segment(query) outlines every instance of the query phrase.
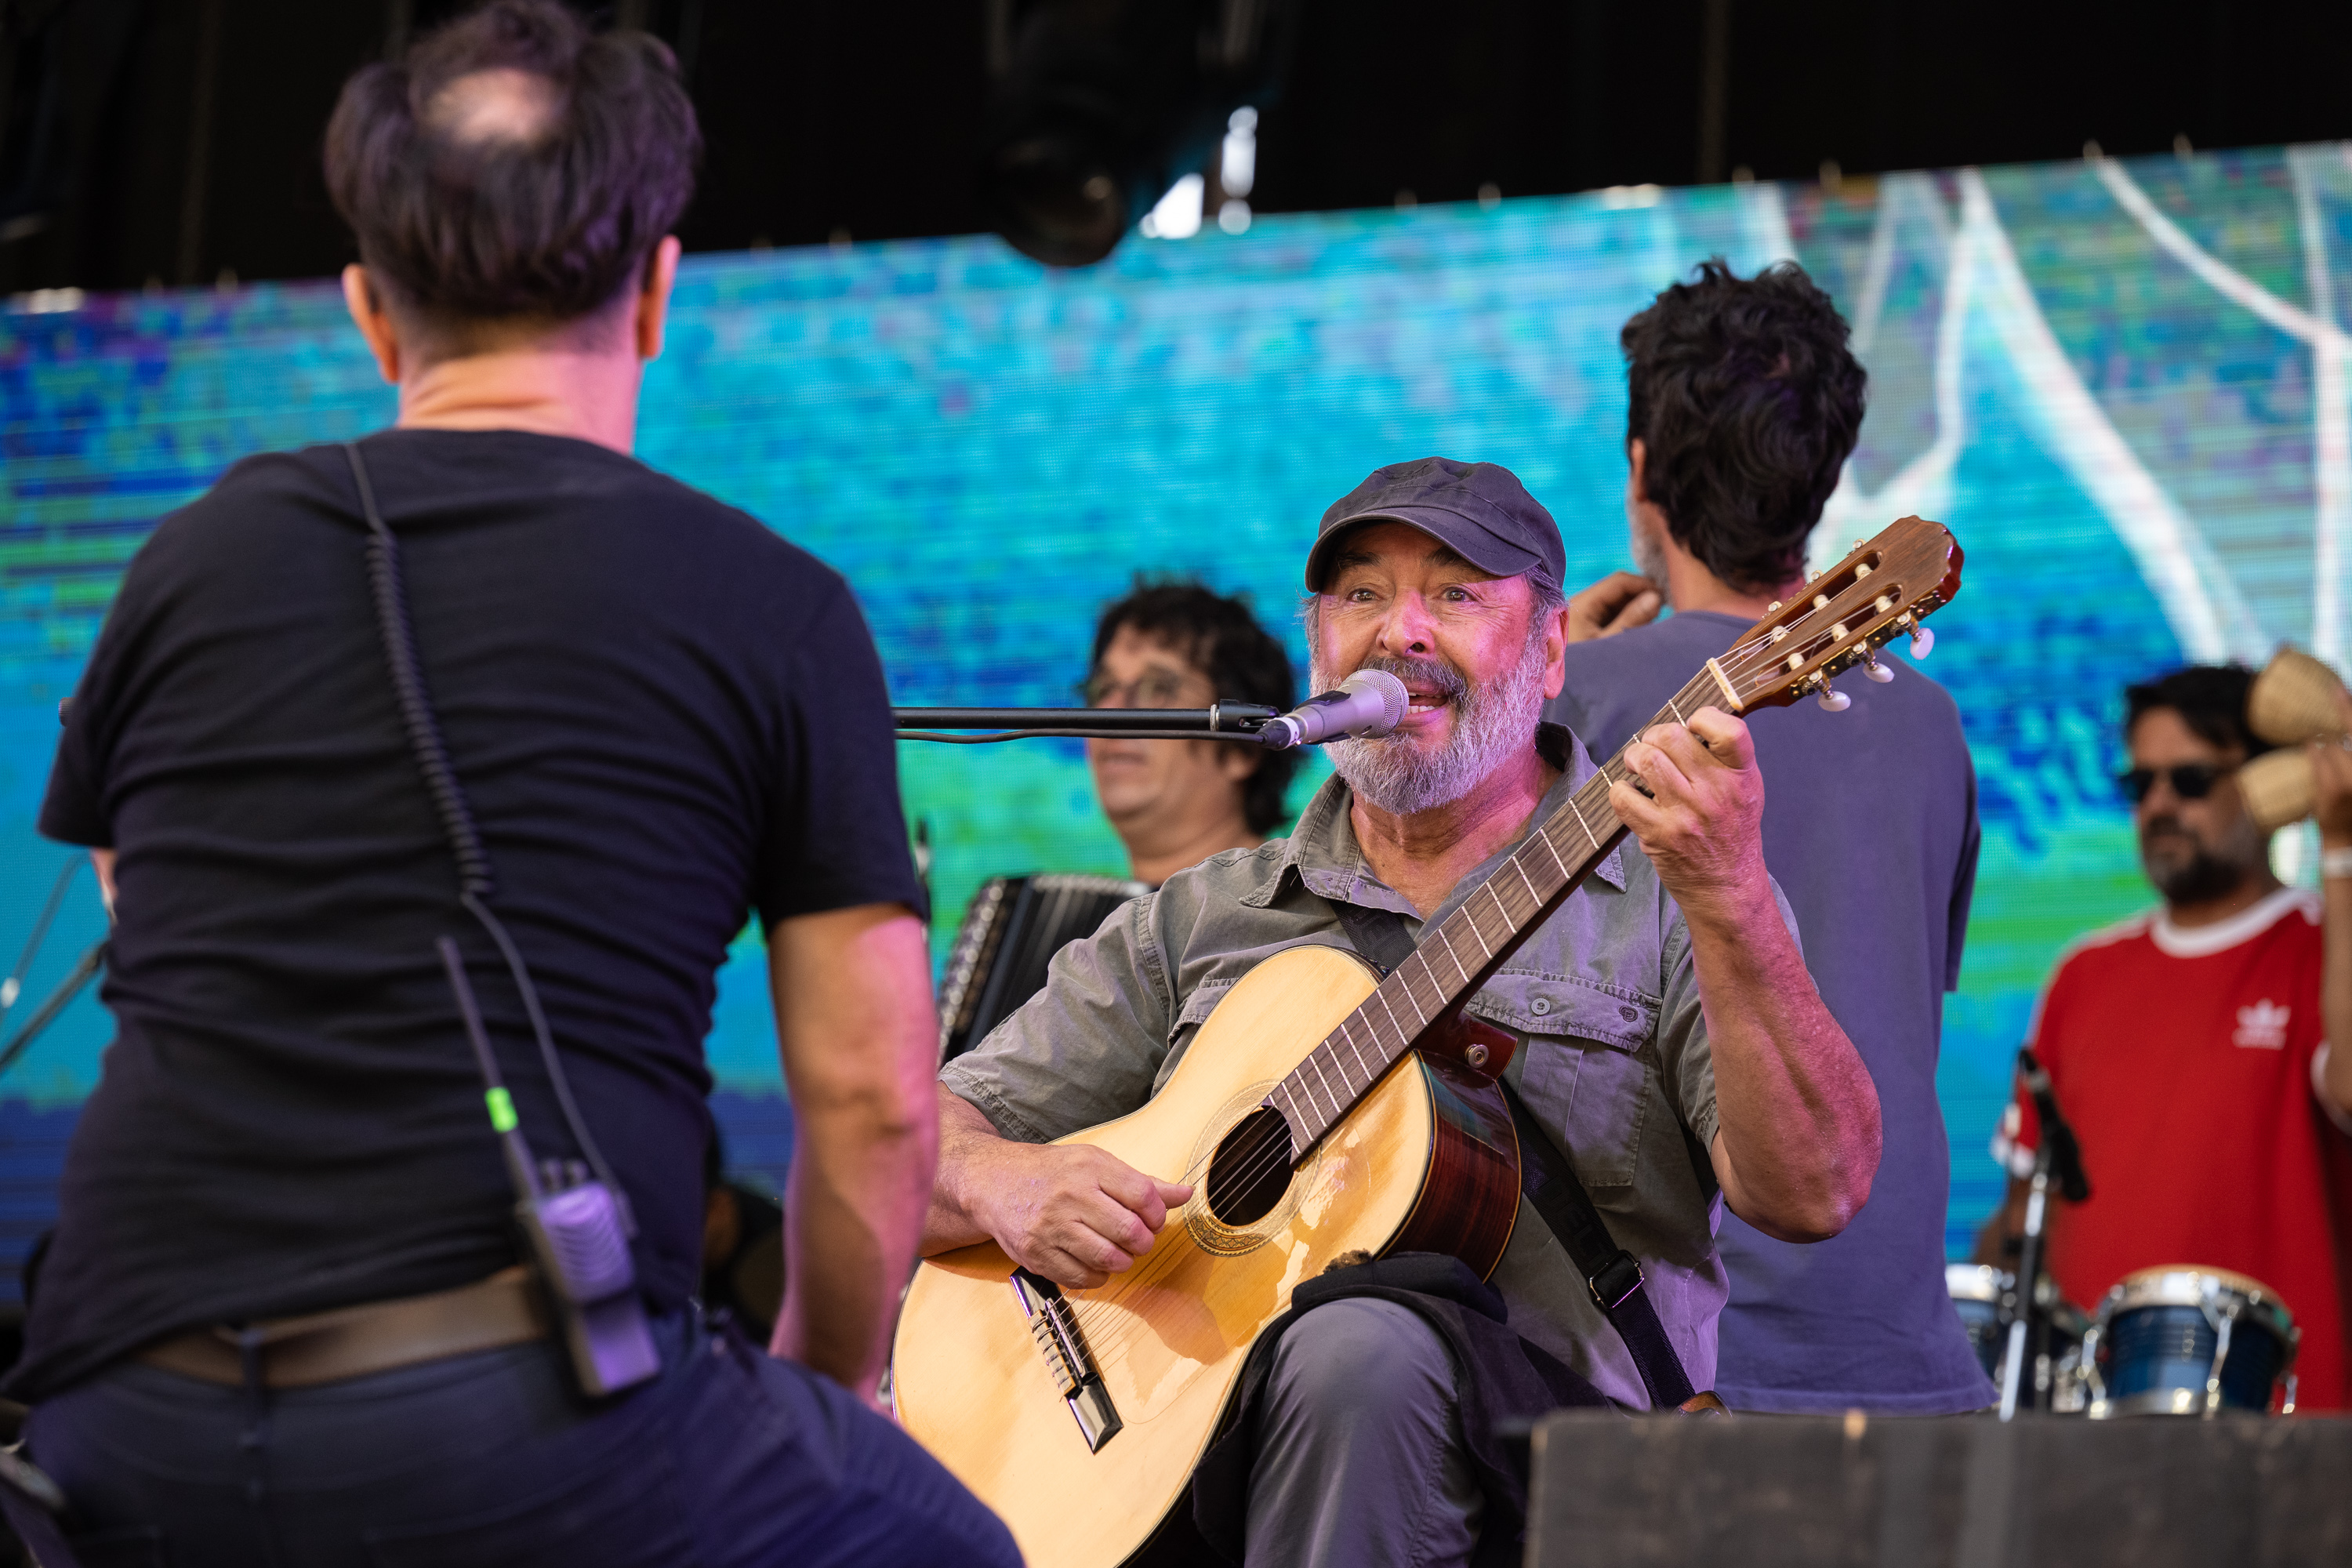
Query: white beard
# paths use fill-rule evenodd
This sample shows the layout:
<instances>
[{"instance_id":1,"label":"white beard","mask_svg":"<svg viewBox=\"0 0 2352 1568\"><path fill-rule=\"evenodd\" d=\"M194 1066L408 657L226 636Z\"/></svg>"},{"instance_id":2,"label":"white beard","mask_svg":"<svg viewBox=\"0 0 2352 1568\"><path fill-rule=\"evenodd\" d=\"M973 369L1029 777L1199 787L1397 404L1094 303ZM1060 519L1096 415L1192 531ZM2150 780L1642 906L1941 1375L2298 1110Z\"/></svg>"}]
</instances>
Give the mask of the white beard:
<instances>
[{"instance_id":1,"label":"white beard","mask_svg":"<svg viewBox=\"0 0 2352 1568\"><path fill-rule=\"evenodd\" d=\"M1475 688L1450 665L1436 660L1378 658L1364 660L1356 668L1382 669L1405 679L1437 684L1454 706L1454 722L1443 749L1426 752L1410 734L1344 740L1325 745L1335 770L1359 797L1381 809L1402 816L1460 800L1504 763L1530 747L1544 703L1543 682L1547 665L1543 618L1538 618L1518 667L1486 688ZM1327 689L1351 671L1331 676L1317 668L1311 671L1312 689Z\"/></svg>"}]
</instances>

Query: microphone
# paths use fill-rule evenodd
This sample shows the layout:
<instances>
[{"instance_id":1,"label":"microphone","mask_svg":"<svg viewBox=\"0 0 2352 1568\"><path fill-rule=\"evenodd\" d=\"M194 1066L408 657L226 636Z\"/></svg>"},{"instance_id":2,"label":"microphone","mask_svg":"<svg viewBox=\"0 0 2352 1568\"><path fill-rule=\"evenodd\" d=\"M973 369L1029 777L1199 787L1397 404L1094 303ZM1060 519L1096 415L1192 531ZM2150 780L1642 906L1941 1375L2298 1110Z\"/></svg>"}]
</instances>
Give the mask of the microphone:
<instances>
[{"instance_id":1,"label":"microphone","mask_svg":"<svg viewBox=\"0 0 2352 1568\"><path fill-rule=\"evenodd\" d=\"M1408 713L1410 697L1401 679L1381 669L1361 669L1347 677L1337 689L1317 696L1283 716L1268 720L1257 732L1262 742L1274 749L1285 749L1345 737L1381 737L1393 731Z\"/></svg>"},{"instance_id":2,"label":"microphone","mask_svg":"<svg viewBox=\"0 0 2352 1568\"><path fill-rule=\"evenodd\" d=\"M2052 1173L2057 1177L2063 1195L2070 1203L2086 1202L2092 1190L2081 1160L2079 1142L2072 1128L2061 1116L2051 1079L2029 1047L2018 1052L2018 1067L2029 1095L2034 1101L2042 1138L2050 1148Z\"/></svg>"}]
</instances>

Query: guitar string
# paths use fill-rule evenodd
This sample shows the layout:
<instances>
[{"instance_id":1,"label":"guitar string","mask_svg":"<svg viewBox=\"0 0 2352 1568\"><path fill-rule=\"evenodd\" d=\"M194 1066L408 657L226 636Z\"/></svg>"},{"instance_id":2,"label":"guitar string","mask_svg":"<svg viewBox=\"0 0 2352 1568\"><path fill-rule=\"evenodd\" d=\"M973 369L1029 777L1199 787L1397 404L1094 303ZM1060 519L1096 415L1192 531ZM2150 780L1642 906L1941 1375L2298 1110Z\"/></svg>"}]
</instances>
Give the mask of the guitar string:
<instances>
[{"instance_id":1,"label":"guitar string","mask_svg":"<svg viewBox=\"0 0 2352 1568\"><path fill-rule=\"evenodd\" d=\"M1181 1249L1171 1247L1165 1255L1165 1261L1155 1266L1149 1255L1161 1251L1156 1242L1146 1253L1146 1268L1132 1274L1116 1275L1102 1287L1097 1289L1100 1294L1090 1291L1072 1310L1072 1318L1082 1329L1089 1323L1099 1324L1104 1318L1118 1310L1121 1298L1153 1282L1174 1268L1182 1256ZM1746 649L1736 647L1715 663L1738 689L1751 678L1760 677L1767 669L1777 669L1785 657L1775 653L1776 644L1767 641L1748 644ZM1271 1142L1246 1166L1226 1179L1223 1190L1229 1194L1247 1191L1282 1162L1292 1156L1286 1140L1283 1143ZM1575 793L1580 795L1597 777L1612 785L1625 780L1630 772L1622 767L1623 747L1597 768L1593 776ZM1401 1058L1391 1059L1343 1109L1335 1107L1336 1115L1324 1125L1326 1131L1360 1105L1363 1099ZM1197 1184L1187 1181L1187 1184L1196 1184L1195 1194L1168 1215L1169 1222L1177 1219L1198 1203L1213 1209L1209 1201L1213 1194L1206 1190L1204 1182ZM1696 685L1705 690L1701 679L1706 672L1703 670L1694 677L1662 712L1671 714L1678 713L1676 702ZM1185 1177L1192 1178L1213 1161L1217 1151L1213 1148L1186 1169ZM1557 862L1559 857L1558 847L1549 839L1548 831L1559 814L1556 813L1538 831L1545 836L1546 847ZM1130 1335L1114 1335L1104 1338L1100 1352L1105 1354L1122 1344ZM1408 981L1402 987L1406 999L1412 1001L1416 1015L1421 1011L1418 1002L1412 1000ZM1335 1029L1313 1048L1319 1050L1340 1032ZM1346 1084L1345 1065L1334 1052L1333 1062L1342 1072L1341 1081ZM1855 646L1865 646L1865 634L1853 639ZM1525 868L1516 866L1516 850L1513 865L1520 871L1523 881L1527 879ZM1589 839L1592 837L1589 826L1582 823L1580 813L1580 826L1583 827ZM1430 970L1428 977L1433 984L1438 984L1434 970ZM1743 704L1743 709L1752 706L1752 699ZM1817 616L1825 612L1817 608L1811 615ZM1307 1095L1311 1103L1315 1099L1310 1089ZM1308 1058L1302 1058L1302 1067L1312 1057L1311 1051ZM1894 612L1888 612L1889 622L1893 619ZM1283 1082L1287 1082L1290 1075L1286 1075Z\"/></svg>"}]
</instances>

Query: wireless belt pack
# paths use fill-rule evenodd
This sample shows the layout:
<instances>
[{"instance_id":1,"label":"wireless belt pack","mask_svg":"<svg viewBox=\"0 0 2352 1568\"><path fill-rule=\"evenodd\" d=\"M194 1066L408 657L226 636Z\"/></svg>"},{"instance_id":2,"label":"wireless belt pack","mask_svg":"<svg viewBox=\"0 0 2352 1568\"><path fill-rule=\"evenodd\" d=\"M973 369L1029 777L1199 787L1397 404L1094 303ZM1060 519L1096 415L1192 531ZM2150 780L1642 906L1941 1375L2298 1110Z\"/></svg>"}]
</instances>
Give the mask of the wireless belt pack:
<instances>
[{"instance_id":1,"label":"wireless belt pack","mask_svg":"<svg viewBox=\"0 0 2352 1568\"><path fill-rule=\"evenodd\" d=\"M594 1179L551 1192L544 1185L500 1075L456 943L445 936L436 944L483 1075L487 1105L518 1194L517 1215L562 1327L581 1385L593 1397L617 1392L656 1375L660 1365L635 1284L622 1209L611 1187Z\"/></svg>"}]
</instances>

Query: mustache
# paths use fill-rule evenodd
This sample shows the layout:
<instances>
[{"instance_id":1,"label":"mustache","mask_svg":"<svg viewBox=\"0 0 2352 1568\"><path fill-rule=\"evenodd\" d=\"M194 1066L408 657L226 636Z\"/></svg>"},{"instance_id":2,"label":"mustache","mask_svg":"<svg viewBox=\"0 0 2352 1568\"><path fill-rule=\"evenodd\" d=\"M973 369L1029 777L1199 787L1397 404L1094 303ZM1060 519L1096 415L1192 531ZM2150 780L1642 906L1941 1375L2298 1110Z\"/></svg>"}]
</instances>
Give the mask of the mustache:
<instances>
[{"instance_id":1,"label":"mustache","mask_svg":"<svg viewBox=\"0 0 2352 1568\"><path fill-rule=\"evenodd\" d=\"M1377 670L1388 673L1408 683L1433 687L1448 700L1458 700L1470 695L1472 686L1465 675L1449 664L1439 660L1382 656L1376 656L1360 661L1354 669L1334 678L1330 684L1362 670ZM1319 688L1326 683L1318 674L1314 681Z\"/></svg>"}]
</instances>

